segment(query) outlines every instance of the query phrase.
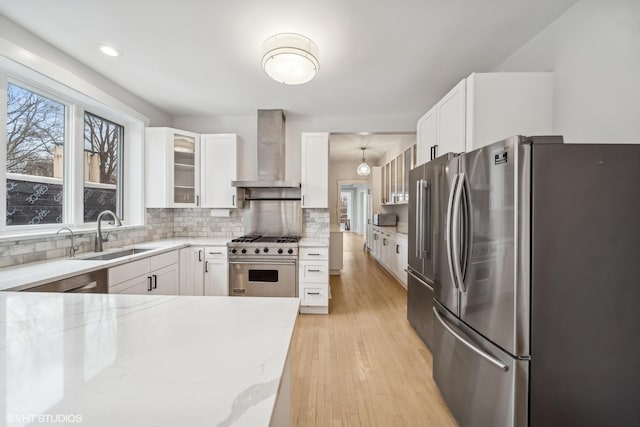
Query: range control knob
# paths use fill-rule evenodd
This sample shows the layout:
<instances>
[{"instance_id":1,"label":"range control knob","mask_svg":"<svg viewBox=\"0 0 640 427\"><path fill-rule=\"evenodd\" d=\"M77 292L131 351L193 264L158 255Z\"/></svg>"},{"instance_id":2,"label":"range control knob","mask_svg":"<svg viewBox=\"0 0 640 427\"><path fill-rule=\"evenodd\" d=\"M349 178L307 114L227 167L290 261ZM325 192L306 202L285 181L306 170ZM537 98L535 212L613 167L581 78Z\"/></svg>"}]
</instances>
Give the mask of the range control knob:
<instances>
[{"instance_id":1,"label":"range control knob","mask_svg":"<svg viewBox=\"0 0 640 427\"><path fill-rule=\"evenodd\" d=\"M282 254L283 253L283 249L281 248L277 250L278 254Z\"/></svg>"},{"instance_id":2,"label":"range control knob","mask_svg":"<svg viewBox=\"0 0 640 427\"><path fill-rule=\"evenodd\" d=\"M231 250L231 253L235 254L236 252L237 254L237 248L236 250L235 248Z\"/></svg>"},{"instance_id":3,"label":"range control knob","mask_svg":"<svg viewBox=\"0 0 640 427\"><path fill-rule=\"evenodd\" d=\"M259 250L261 249L257 248L253 251L257 254L261 251Z\"/></svg>"},{"instance_id":4,"label":"range control knob","mask_svg":"<svg viewBox=\"0 0 640 427\"><path fill-rule=\"evenodd\" d=\"M245 254L247 252L246 249L242 249L241 252L243 254Z\"/></svg>"},{"instance_id":5,"label":"range control knob","mask_svg":"<svg viewBox=\"0 0 640 427\"><path fill-rule=\"evenodd\" d=\"M269 249L265 247L263 250L264 254L265 253L269 252Z\"/></svg>"},{"instance_id":6,"label":"range control knob","mask_svg":"<svg viewBox=\"0 0 640 427\"><path fill-rule=\"evenodd\" d=\"M287 252L289 253L287 254L293 254L293 249L289 248Z\"/></svg>"}]
</instances>

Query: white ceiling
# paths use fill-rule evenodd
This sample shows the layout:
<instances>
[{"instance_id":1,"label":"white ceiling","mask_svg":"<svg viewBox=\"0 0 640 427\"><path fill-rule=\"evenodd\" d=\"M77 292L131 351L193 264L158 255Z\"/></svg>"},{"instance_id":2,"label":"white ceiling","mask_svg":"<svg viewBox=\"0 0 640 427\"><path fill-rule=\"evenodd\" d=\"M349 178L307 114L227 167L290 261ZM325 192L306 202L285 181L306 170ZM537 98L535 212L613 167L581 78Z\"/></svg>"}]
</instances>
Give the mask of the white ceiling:
<instances>
[{"instance_id":1,"label":"white ceiling","mask_svg":"<svg viewBox=\"0 0 640 427\"><path fill-rule=\"evenodd\" d=\"M459 80L473 71L488 71L556 18L577 0L408 0L397 2L362 0L325 0L321 1L271 0L216 1L206 0L167 1L147 0L0 0L0 12L65 52L98 71L135 94L173 115L247 115L260 108L279 108L301 115L361 116L394 114L419 116ZM269 79L261 69L261 45L266 38L279 32L297 32L311 37L320 48L320 71L316 79L303 86L284 86ZM97 51L97 43L109 43L124 53L120 58L108 58Z\"/></svg>"},{"instance_id":2,"label":"white ceiling","mask_svg":"<svg viewBox=\"0 0 640 427\"><path fill-rule=\"evenodd\" d=\"M388 151L397 151L402 147L411 146L416 140L416 134L370 134L366 135L356 134L330 134L330 160L334 162L351 162L360 161L362 157L361 147L365 147L365 159L370 164L377 164L384 159Z\"/></svg>"}]
</instances>

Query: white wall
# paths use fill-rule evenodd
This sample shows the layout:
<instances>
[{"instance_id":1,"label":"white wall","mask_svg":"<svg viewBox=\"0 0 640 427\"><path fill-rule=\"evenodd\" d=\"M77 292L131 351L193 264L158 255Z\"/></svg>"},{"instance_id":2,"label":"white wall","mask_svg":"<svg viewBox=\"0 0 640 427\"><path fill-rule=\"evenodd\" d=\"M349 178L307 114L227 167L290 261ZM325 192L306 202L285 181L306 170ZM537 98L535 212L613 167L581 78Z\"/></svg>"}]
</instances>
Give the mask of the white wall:
<instances>
[{"instance_id":1,"label":"white wall","mask_svg":"<svg viewBox=\"0 0 640 427\"><path fill-rule=\"evenodd\" d=\"M640 0L581 0L497 67L498 71L554 71L555 76L553 128L554 133L564 135L566 142L640 142Z\"/></svg>"},{"instance_id":2,"label":"white wall","mask_svg":"<svg viewBox=\"0 0 640 427\"><path fill-rule=\"evenodd\" d=\"M415 132L416 128L417 118L412 115L386 116L344 116L340 117L324 116L302 116L289 113L285 109L286 123L286 180L300 181L300 157L301 133L308 132ZM174 127L185 130L201 133L238 133L239 140L240 158L245 160L239 168L240 179L254 179L256 174L257 114L257 106L256 113L250 116L180 116L174 117Z\"/></svg>"},{"instance_id":3,"label":"white wall","mask_svg":"<svg viewBox=\"0 0 640 427\"><path fill-rule=\"evenodd\" d=\"M102 75L16 24L0 14L0 55L55 80L108 106L118 108L122 112L144 120L153 126L172 126L172 117L167 113L128 91Z\"/></svg>"}]
</instances>

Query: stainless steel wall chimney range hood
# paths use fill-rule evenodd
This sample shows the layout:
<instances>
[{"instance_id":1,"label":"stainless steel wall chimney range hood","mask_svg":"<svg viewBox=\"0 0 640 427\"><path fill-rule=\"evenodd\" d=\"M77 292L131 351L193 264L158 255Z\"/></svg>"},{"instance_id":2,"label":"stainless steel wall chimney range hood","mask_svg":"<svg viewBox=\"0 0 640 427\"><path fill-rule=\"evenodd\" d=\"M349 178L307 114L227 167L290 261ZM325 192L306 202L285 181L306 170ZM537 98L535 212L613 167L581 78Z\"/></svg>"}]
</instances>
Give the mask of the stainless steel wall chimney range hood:
<instances>
[{"instance_id":1,"label":"stainless steel wall chimney range hood","mask_svg":"<svg viewBox=\"0 0 640 427\"><path fill-rule=\"evenodd\" d=\"M252 188L261 188L300 189L300 183L298 182L285 180L285 118L283 110L277 109L275 110L258 110L257 153L257 180L253 181L232 181L232 187L251 189Z\"/></svg>"}]
</instances>

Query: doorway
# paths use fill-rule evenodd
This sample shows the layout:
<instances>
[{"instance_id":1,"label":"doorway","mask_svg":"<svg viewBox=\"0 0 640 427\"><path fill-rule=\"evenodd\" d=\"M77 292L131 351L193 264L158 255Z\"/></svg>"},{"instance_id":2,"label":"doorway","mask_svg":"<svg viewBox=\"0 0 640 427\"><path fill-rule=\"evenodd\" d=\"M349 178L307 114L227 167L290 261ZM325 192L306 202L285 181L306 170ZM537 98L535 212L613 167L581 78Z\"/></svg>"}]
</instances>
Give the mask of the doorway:
<instances>
[{"instance_id":1,"label":"doorway","mask_svg":"<svg viewBox=\"0 0 640 427\"><path fill-rule=\"evenodd\" d=\"M340 182L338 190L339 197L338 216L340 231L346 232L350 232L362 235L366 233L367 218L369 217L367 197L369 187L367 181L362 182Z\"/></svg>"}]
</instances>

